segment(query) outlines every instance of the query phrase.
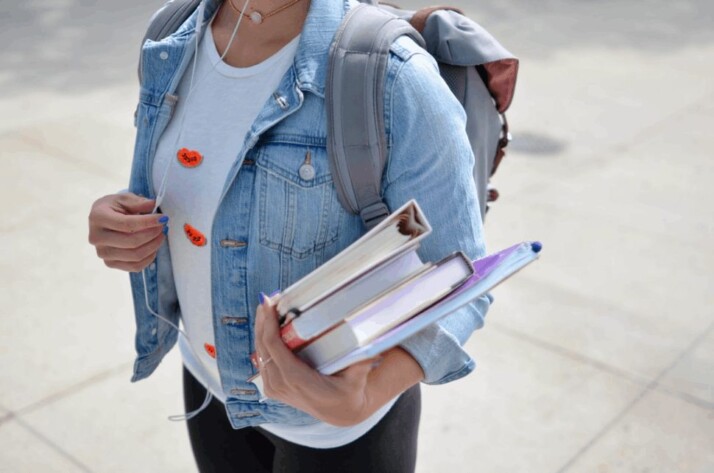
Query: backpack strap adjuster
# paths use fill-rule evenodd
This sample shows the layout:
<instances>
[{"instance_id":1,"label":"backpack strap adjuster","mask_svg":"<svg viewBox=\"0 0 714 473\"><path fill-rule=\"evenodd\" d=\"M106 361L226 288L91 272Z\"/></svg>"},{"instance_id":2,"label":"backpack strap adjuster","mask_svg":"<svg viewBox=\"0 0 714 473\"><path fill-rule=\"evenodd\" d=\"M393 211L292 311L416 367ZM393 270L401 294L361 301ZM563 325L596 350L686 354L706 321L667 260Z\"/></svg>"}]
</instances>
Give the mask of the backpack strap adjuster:
<instances>
[{"instance_id":1,"label":"backpack strap adjuster","mask_svg":"<svg viewBox=\"0 0 714 473\"><path fill-rule=\"evenodd\" d=\"M382 201L372 204L361 210L360 214L365 228L370 229L374 227L390 214L390 211L384 202Z\"/></svg>"}]
</instances>

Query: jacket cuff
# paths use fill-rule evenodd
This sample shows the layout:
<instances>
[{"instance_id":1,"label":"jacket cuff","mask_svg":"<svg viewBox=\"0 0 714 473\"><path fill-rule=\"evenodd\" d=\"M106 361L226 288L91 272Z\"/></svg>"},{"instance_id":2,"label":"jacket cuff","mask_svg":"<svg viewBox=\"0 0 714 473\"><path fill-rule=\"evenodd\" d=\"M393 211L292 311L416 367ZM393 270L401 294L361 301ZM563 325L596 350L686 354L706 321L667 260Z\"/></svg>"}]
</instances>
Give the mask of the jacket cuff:
<instances>
[{"instance_id":1,"label":"jacket cuff","mask_svg":"<svg viewBox=\"0 0 714 473\"><path fill-rule=\"evenodd\" d=\"M482 327L485 315L491 301L490 295L481 298L403 341L399 346L410 354L421 367L425 375L422 383L435 385L448 383L467 375L475 369L476 363L467 352L463 349L463 345L474 330Z\"/></svg>"},{"instance_id":2,"label":"jacket cuff","mask_svg":"<svg viewBox=\"0 0 714 473\"><path fill-rule=\"evenodd\" d=\"M437 324L433 324L402 342L399 346L407 351L417 362L421 367L425 375L422 382L426 384L442 384L459 378L471 372L475 367L475 363L459 344L456 339Z\"/></svg>"}]
</instances>

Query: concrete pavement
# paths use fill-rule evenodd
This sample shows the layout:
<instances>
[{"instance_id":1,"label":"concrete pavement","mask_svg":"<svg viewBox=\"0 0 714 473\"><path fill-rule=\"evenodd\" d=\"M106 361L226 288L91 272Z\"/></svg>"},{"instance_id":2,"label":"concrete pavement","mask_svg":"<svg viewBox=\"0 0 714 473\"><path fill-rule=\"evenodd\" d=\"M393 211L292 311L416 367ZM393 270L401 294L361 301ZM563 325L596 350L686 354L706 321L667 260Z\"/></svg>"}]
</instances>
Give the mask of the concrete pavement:
<instances>
[{"instance_id":1,"label":"concrete pavement","mask_svg":"<svg viewBox=\"0 0 714 473\"><path fill-rule=\"evenodd\" d=\"M523 239L541 239L546 245L540 262L498 289L486 324L467 344L479 366L473 375L449 385L425 388L418 472L615 472L714 473L714 284L713 139L714 6L706 1L568 2L561 0L473 3L462 0L458 3L522 59L521 73L510 121L516 139L495 181L502 195L487 218L488 247L496 249ZM132 115L137 94L135 71L137 48L147 18L160 2L128 1L101 5L75 0L38 0L0 5L0 146L3 151L0 268L6 276L0 289L0 472L195 472L184 425L166 421L166 417L181 412L180 359L174 351L151 379L130 385L133 339L133 323L127 275L105 269L86 241L86 219L92 200L126 186L133 140ZM403 2L414 8L427 2Z\"/></svg>"}]
</instances>

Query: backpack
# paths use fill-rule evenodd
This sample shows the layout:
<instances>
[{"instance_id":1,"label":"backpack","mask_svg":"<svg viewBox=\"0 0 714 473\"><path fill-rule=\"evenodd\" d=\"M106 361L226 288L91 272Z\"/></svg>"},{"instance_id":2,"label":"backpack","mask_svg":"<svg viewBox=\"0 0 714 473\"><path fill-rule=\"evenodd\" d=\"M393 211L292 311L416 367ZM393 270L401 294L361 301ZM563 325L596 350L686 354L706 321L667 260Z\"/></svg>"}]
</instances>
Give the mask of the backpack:
<instances>
[{"instance_id":1,"label":"backpack","mask_svg":"<svg viewBox=\"0 0 714 473\"><path fill-rule=\"evenodd\" d=\"M430 7L415 11L403 10L391 5L377 5L376 0L361 0L362 4L350 9L331 43L325 96L328 126L327 146L333 180L340 202L345 209L361 216L365 228L370 229L387 216L389 211L381 196L381 179L387 156L386 135L383 117L384 79L391 44L400 36L407 35L430 53L438 63L441 76L464 108L467 116L466 129L475 158L473 173L483 219L488 209L488 203L498 199L498 192L489 186L490 177L496 172L511 138L505 114L512 101L519 61L486 31L456 8L444 7ZM152 17L144 39L160 40L174 32L198 7L202 0L171 0ZM370 82L372 87L363 87Z\"/></svg>"}]
</instances>

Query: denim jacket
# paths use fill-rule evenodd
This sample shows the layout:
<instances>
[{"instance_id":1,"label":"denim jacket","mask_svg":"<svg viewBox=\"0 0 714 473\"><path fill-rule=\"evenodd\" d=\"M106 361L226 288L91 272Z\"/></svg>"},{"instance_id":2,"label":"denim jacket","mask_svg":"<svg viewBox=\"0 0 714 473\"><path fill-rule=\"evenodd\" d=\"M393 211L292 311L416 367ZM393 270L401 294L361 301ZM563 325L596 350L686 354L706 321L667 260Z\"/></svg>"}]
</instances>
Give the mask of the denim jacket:
<instances>
[{"instance_id":1,"label":"denim jacket","mask_svg":"<svg viewBox=\"0 0 714 473\"><path fill-rule=\"evenodd\" d=\"M226 180L212 226L211 257L212 313L220 378L227 397L226 408L234 428L271 422L301 425L317 422L312 416L277 401L260 402L256 386L245 380L256 373L248 357L254 350L254 319L260 290L267 293L290 285L354 242L365 232L360 217L344 211L337 198L326 154L326 118L324 96L329 44L351 2L343 0L312 0L294 62L251 126ZM393 44L386 77L385 118L389 155L382 182L384 200L392 211L414 197L433 227L433 233L423 241L419 254L424 261L436 261L459 249L473 259L484 255L481 221L472 172L474 158L465 132L465 114L442 80L434 60L410 40L403 38ZM189 69L195 43L196 12L174 34L160 41L147 40L143 47L143 78L136 115L137 133L129 191L151 198L156 196L150 176L157 143L181 97L175 94L182 76ZM485 296L404 342L401 346L415 358L425 373L424 383L439 384L457 379L474 370L474 361L461 347L473 331L481 326L490 301ZM132 381L149 376L177 341L177 331L147 311L142 273L130 274L137 327L135 342L137 354ZM168 248L165 243L145 272L148 301L154 311L178 324L181 312L176 293ZM299 170L309 149L315 173L310 180L302 179ZM220 5L220 0L207 0L205 19L209 19Z\"/></svg>"}]
</instances>

